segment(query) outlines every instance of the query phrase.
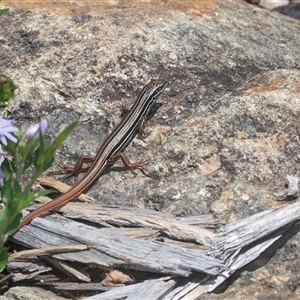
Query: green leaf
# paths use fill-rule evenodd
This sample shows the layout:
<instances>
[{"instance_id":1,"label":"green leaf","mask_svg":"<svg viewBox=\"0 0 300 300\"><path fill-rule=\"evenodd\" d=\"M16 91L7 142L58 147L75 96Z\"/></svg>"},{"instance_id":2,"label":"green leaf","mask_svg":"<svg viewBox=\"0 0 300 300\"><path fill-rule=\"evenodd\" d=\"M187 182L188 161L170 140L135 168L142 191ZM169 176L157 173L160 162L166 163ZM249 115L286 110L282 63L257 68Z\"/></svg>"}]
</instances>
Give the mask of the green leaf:
<instances>
[{"instance_id":1,"label":"green leaf","mask_svg":"<svg viewBox=\"0 0 300 300\"><path fill-rule=\"evenodd\" d=\"M26 144L23 148L22 155L24 160L28 159L28 157L32 157L32 155L34 151L39 145L39 141L38 139L34 139L32 140Z\"/></svg>"},{"instance_id":2,"label":"green leaf","mask_svg":"<svg viewBox=\"0 0 300 300\"><path fill-rule=\"evenodd\" d=\"M19 201L21 199L22 193L22 189L19 183L16 179L12 178L12 184L13 192L14 202Z\"/></svg>"},{"instance_id":3,"label":"green leaf","mask_svg":"<svg viewBox=\"0 0 300 300\"><path fill-rule=\"evenodd\" d=\"M17 180L12 177L9 177L11 178L5 180L5 184L3 186L1 191L2 201L6 206L8 210L10 210L14 208L16 203L18 203L22 198L22 190L20 185Z\"/></svg>"},{"instance_id":4,"label":"green leaf","mask_svg":"<svg viewBox=\"0 0 300 300\"><path fill-rule=\"evenodd\" d=\"M14 90L17 88L13 83L13 82L8 76L0 74L0 102L5 102L12 98L14 94Z\"/></svg>"},{"instance_id":5,"label":"green leaf","mask_svg":"<svg viewBox=\"0 0 300 300\"><path fill-rule=\"evenodd\" d=\"M30 141L24 146L22 151L19 151L19 154L21 158L23 161L23 174L25 174L31 166L33 163L36 167L37 163L34 163L34 161L39 159L35 156L41 152L38 152L37 154L37 150L40 146L40 144L39 139L34 139Z\"/></svg>"},{"instance_id":6,"label":"green leaf","mask_svg":"<svg viewBox=\"0 0 300 300\"><path fill-rule=\"evenodd\" d=\"M57 137L53 143L52 145L48 143L45 143L43 138L41 135L39 138L40 142L40 146L36 151L36 153L34 153L34 164L37 169L39 168L42 172L50 168L54 161L54 154L55 152L60 146L70 133L74 130L77 125L77 122L74 122L66 127Z\"/></svg>"},{"instance_id":7,"label":"green leaf","mask_svg":"<svg viewBox=\"0 0 300 300\"><path fill-rule=\"evenodd\" d=\"M22 206L21 210L25 208L33 201L37 198L43 196L44 196L50 193L52 191L50 190L41 190L41 191L29 193L26 197L22 204L23 208Z\"/></svg>"},{"instance_id":8,"label":"green leaf","mask_svg":"<svg viewBox=\"0 0 300 300\"><path fill-rule=\"evenodd\" d=\"M12 174L11 164L10 163L8 159L5 159L1 165L1 168L5 175L5 177L4 182L5 182L10 179L10 178Z\"/></svg>"},{"instance_id":9,"label":"green leaf","mask_svg":"<svg viewBox=\"0 0 300 300\"><path fill-rule=\"evenodd\" d=\"M4 248L3 247L0 251L0 272L2 272L5 268L7 264L8 258L7 250Z\"/></svg>"},{"instance_id":10,"label":"green leaf","mask_svg":"<svg viewBox=\"0 0 300 300\"><path fill-rule=\"evenodd\" d=\"M50 157L49 158L45 163L43 170L44 171L50 168L53 164L55 159L54 160L54 155L53 155Z\"/></svg>"},{"instance_id":11,"label":"green leaf","mask_svg":"<svg viewBox=\"0 0 300 300\"><path fill-rule=\"evenodd\" d=\"M9 8L4 8L6 9L0 9L0 16L8 12Z\"/></svg>"},{"instance_id":12,"label":"green leaf","mask_svg":"<svg viewBox=\"0 0 300 300\"><path fill-rule=\"evenodd\" d=\"M14 155L15 155L16 151L17 151L18 143L18 142L16 143L9 140L6 141L8 142L7 145L6 144L5 149L9 154ZM17 135L17 131L16 133L15 131L14 136L18 139ZM13 126L17 127L16 125Z\"/></svg>"},{"instance_id":13,"label":"green leaf","mask_svg":"<svg viewBox=\"0 0 300 300\"><path fill-rule=\"evenodd\" d=\"M25 174L30 168L33 163L33 156L31 155L29 155L24 159L23 172L21 173Z\"/></svg>"},{"instance_id":14,"label":"green leaf","mask_svg":"<svg viewBox=\"0 0 300 300\"><path fill-rule=\"evenodd\" d=\"M20 163L19 164L19 160L17 156L13 156L9 162L10 167L12 171L10 175L8 176L10 177L17 173L18 167Z\"/></svg>"},{"instance_id":15,"label":"green leaf","mask_svg":"<svg viewBox=\"0 0 300 300\"><path fill-rule=\"evenodd\" d=\"M39 146L33 153L32 158L32 162L36 169L39 165L40 168L40 165L41 161L40 163L41 150Z\"/></svg>"},{"instance_id":16,"label":"green leaf","mask_svg":"<svg viewBox=\"0 0 300 300\"><path fill-rule=\"evenodd\" d=\"M2 201L7 207L7 204L11 201L13 193L11 186L12 184L12 178L6 178L5 176L5 181L3 186L1 190L1 195Z\"/></svg>"},{"instance_id":17,"label":"green leaf","mask_svg":"<svg viewBox=\"0 0 300 300\"><path fill-rule=\"evenodd\" d=\"M8 235L13 234L18 228L20 224L22 216L23 215L19 212L12 221L6 229L5 234Z\"/></svg>"},{"instance_id":18,"label":"green leaf","mask_svg":"<svg viewBox=\"0 0 300 300\"><path fill-rule=\"evenodd\" d=\"M2 223L5 216L5 208L1 210L0 213L0 223Z\"/></svg>"}]
</instances>

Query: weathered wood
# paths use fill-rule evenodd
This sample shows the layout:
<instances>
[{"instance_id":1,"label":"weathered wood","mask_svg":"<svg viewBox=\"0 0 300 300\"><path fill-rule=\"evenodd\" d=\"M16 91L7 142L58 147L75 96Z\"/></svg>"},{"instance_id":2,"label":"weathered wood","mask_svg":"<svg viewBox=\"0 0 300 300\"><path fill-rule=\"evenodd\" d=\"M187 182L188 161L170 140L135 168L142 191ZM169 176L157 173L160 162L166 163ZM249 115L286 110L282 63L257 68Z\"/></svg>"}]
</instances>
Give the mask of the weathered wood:
<instances>
[{"instance_id":1,"label":"weathered wood","mask_svg":"<svg viewBox=\"0 0 300 300\"><path fill-rule=\"evenodd\" d=\"M51 247L40 249L26 250L14 253L10 255L9 256L8 260L13 260L17 258L21 258L39 256L43 256L55 253L69 252L72 251L79 251L84 250L88 248L88 246L84 245L70 245L66 246L59 246Z\"/></svg>"},{"instance_id":2,"label":"weathered wood","mask_svg":"<svg viewBox=\"0 0 300 300\"><path fill-rule=\"evenodd\" d=\"M165 299L162 297L175 287L177 280L173 279L165 281L158 279L151 279L145 281L142 283L137 283L137 284L120 287L113 288L109 291L104 293L89 297L85 298L87 300L108 300L115 299L113 300L124 299L128 299L132 300L136 299L138 300L145 299L150 300L161 299ZM145 296L145 291L148 291L146 299Z\"/></svg>"},{"instance_id":3,"label":"weathered wood","mask_svg":"<svg viewBox=\"0 0 300 300\"><path fill-rule=\"evenodd\" d=\"M114 287L109 291L93 296L86 298L86 300L107 300L128 299L132 299L129 297L133 297L133 299L151 299L156 300L161 299L168 300L191 299L197 299L195 298L182 298L187 294L193 291L197 287L199 286L199 283L203 282L209 278L203 274L194 274L187 278L167 278L151 279L147 280L142 283L120 287ZM207 289L205 286L201 288L205 290Z\"/></svg>"},{"instance_id":4,"label":"weathered wood","mask_svg":"<svg viewBox=\"0 0 300 300\"><path fill-rule=\"evenodd\" d=\"M155 283L151 280L147 280L143 282L140 286L135 289L134 292L129 295L126 299L129 300L136 300L145 299L145 290L147 290L147 299L150 300L161 299L165 296L164 295L171 291L174 286L175 282L177 281L172 279L167 281L166 282L161 280L156 280Z\"/></svg>"},{"instance_id":5,"label":"weathered wood","mask_svg":"<svg viewBox=\"0 0 300 300\"><path fill-rule=\"evenodd\" d=\"M233 223L226 226L217 233L218 238L208 251L208 254L214 257L221 259L226 265L226 270L208 283L208 291L212 291L235 272L255 259L264 251L282 236L282 234L288 230L293 223L300 219L300 202L295 203L276 207L276 208L259 213L242 220Z\"/></svg>"},{"instance_id":6,"label":"weathered wood","mask_svg":"<svg viewBox=\"0 0 300 300\"><path fill-rule=\"evenodd\" d=\"M116 226L141 227L156 229L161 231L173 238L184 241L192 242L196 242L203 245L210 246L214 239L214 233L199 226L193 226L177 220L170 214L166 214L155 212L151 210L122 207L102 206L98 204L90 203L87 205L83 205L80 203L73 202L62 208L60 210L66 217L76 219L86 220L90 222L94 222L103 226L104 224ZM195 217L194 217L192 222L196 222Z\"/></svg>"},{"instance_id":7,"label":"weathered wood","mask_svg":"<svg viewBox=\"0 0 300 300\"><path fill-rule=\"evenodd\" d=\"M184 276L188 276L192 271L203 272L208 274L217 275L222 267L218 260L209 257L199 252L185 249L177 246L173 246L160 242L147 242L142 240L138 240L119 233L112 229L106 228L95 230L94 227L82 224L74 221L68 220L49 218L38 218L33 221L31 225L23 227L19 232L14 235L14 239L19 243L32 247L46 247L51 243L64 244L68 244L67 240L88 245L101 257L105 253L107 257L105 261L108 267L114 267L116 263L115 257L119 258L117 265L125 266L136 270ZM62 259L68 259L74 261L82 262L78 254L70 253L59 254L53 256ZM91 251L87 250L80 253L81 258L83 253L88 255L85 261L89 260L89 263L99 264L99 259L95 260L87 254ZM27 239L30 235L30 241Z\"/></svg>"},{"instance_id":8,"label":"weathered wood","mask_svg":"<svg viewBox=\"0 0 300 300\"><path fill-rule=\"evenodd\" d=\"M120 287L124 287L124 285L116 285L109 287L103 286L102 284L98 283L85 283L67 282L58 282L54 283L48 283L43 286L48 286L53 287L60 290L77 291L100 291L104 292L109 291L116 288Z\"/></svg>"},{"instance_id":9,"label":"weathered wood","mask_svg":"<svg viewBox=\"0 0 300 300\"><path fill-rule=\"evenodd\" d=\"M171 245L176 245L183 248L198 251L204 253L208 250L208 246L205 246L197 244L176 240L163 236L159 230L155 230L150 228L142 228L138 227L140 228L114 228L115 231L125 235L131 237L138 239L142 239L148 241L152 241L159 240Z\"/></svg>"},{"instance_id":10,"label":"weathered wood","mask_svg":"<svg viewBox=\"0 0 300 300\"><path fill-rule=\"evenodd\" d=\"M213 217L210 213L206 215L191 216L185 217L175 217L176 220L190 225L197 226L211 230L217 228L215 227L221 224L221 222Z\"/></svg>"},{"instance_id":11,"label":"weathered wood","mask_svg":"<svg viewBox=\"0 0 300 300\"><path fill-rule=\"evenodd\" d=\"M204 293L212 291L235 272L258 257L264 251L278 240L289 227L300 218L300 202L278 207L230 224L217 232L215 241L210 247L206 255L202 254L203 246L190 243L194 247L199 247L199 250L189 250L188 242L176 241L163 237L160 233L166 229L165 223L161 226L158 222L167 219L170 225L174 217L170 214L162 214L152 211L126 208L121 210L117 207L103 207L102 213L99 205L93 205L93 209L88 208L80 209L77 202L60 210L65 216L92 221L93 226L87 225L64 218L58 215L35 219L30 226L26 226L14 235L15 240L20 244L38 248L59 245L69 245L83 243L90 246L90 249L77 252L53 254L56 259L78 262L89 265L96 265L101 269L125 267L129 270L137 270L161 274L169 274L174 277L147 278L145 282L122 286L113 286L108 288L94 284L83 285L78 286L72 283L56 284L57 289L97 289L103 293L86 299L92 300L99 299L109 300L124 299L163 299L168 300L195 299ZM189 224L200 224L200 219L194 218L176 219L179 224L185 222L184 226L179 226L183 233L188 227L201 228ZM131 228L111 228L120 225L127 226ZM107 228L94 228L104 224ZM179 243L180 247L171 244ZM141 226L139 229L131 227ZM10 260L11 265L15 262ZM137 224L133 223L137 219ZM76 212L78 208L80 213Z\"/></svg>"},{"instance_id":12,"label":"weathered wood","mask_svg":"<svg viewBox=\"0 0 300 300\"><path fill-rule=\"evenodd\" d=\"M180 284L174 285L169 293L165 294L163 300L196 299L205 293L212 291L238 270L258 257L264 251L280 238L285 231L295 222L300 219L300 202L294 204L282 206L257 214L246 219L235 222L226 226L217 233L218 238L209 251L210 255L222 256L226 267L218 276L213 277L197 275L193 275L188 278L181 279ZM117 297L119 287L112 291L101 294L101 298L96 296L88 298L90 300L103 299L107 300L122 299ZM140 299L148 299L149 295L148 290L144 288L144 294L139 294ZM161 281L159 284L153 281L153 290L156 284L161 288ZM134 295L136 290L132 289L130 295ZM250 238L251 244L247 243ZM123 288L121 292L125 292ZM218 251L220 249L223 251Z\"/></svg>"},{"instance_id":13,"label":"weathered wood","mask_svg":"<svg viewBox=\"0 0 300 300\"><path fill-rule=\"evenodd\" d=\"M52 258L48 256L43 256L42 258L48 262L49 264L53 266L57 269L67 277L73 281L78 280L85 282L89 282L91 281L89 277L85 275L81 272L70 266L64 262L62 262L56 259Z\"/></svg>"},{"instance_id":14,"label":"weathered wood","mask_svg":"<svg viewBox=\"0 0 300 300\"><path fill-rule=\"evenodd\" d=\"M85 298L85 300L108 300L115 299L113 300L125 299L132 294L135 290L135 289L140 287L143 283L136 283L138 284L124 286L115 288L112 287L111 286L109 291L99 294L89 297ZM155 282L152 283L155 284Z\"/></svg>"},{"instance_id":15,"label":"weathered wood","mask_svg":"<svg viewBox=\"0 0 300 300\"><path fill-rule=\"evenodd\" d=\"M224 261L235 252L239 249L257 241L291 224L300 218L300 202L295 202L297 203L277 207L273 209L262 212L233 223L226 226L217 233L217 240L212 244L208 253L212 256L217 257Z\"/></svg>"},{"instance_id":16,"label":"weathered wood","mask_svg":"<svg viewBox=\"0 0 300 300\"><path fill-rule=\"evenodd\" d=\"M211 277L204 275L206 274L194 274L188 278L181 278L177 283L174 289L172 289L169 293L164 296L164 300L171 300L192 299L196 299L196 297L191 299L188 295L192 293L196 290L199 286L203 289L204 287L204 290L208 289L204 286L200 286L202 282L203 284Z\"/></svg>"},{"instance_id":17,"label":"weathered wood","mask_svg":"<svg viewBox=\"0 0 300 300\"><path fill-rule=\"evenodd\" d=\"M268 248L276 241L280 238L283 232L282 231L275 237L268 239L264 242L262 241L256 245L245 250L241 248L232 255L227 257L226 264L227 269L219 274L220 275L207 281L207 291L210 292L212 291L227 279L235 273L235 272L254 260L263 252Z\"/></svg>"},{"instance_id":18,"label":"weathered wood","mask_svg":"<svg viewBox=\"0 0 300 300\"><path fill-rule=\"evenodd\" d=\"M35 277L39 274L50 271L53 269L51 267L47 266L42 262L40 258L16 258L14 259L9 261L7 265L7 269L12 275L13 273L13 281L16 282L24 280L28 280ZM27 271L30 270L30 272Z\"/></svg>"},{"instance_id":19,"label":"weathered wood","mask_svg":"<svg viewBox=\"0 0 300 300\"><path fill-rule=\"evenodd\" d=\"M140 228L142 227L134 228L127 228L120 227L122 228L115 228L113 229L120 233L121 233L133 238L146 240L150 241L154 241L155 240L159 237L160 233L159 230L157 230L149 228Z\"/></svg>"},{"instance_id":20,"label":"weathered wood","mask_svg":"<svg viewBox=\"0 0 300 300\"><path fill-rule=\"evenodd\" d=\"M29 248L42 248L61 245L77 245L77 242L67 237L60 236L60 235L47 230L43 230L34 226L30 225L24 227L16 233L13 237L15 242L20 244ZM95 249L91 247L89 250L85 250L78 252L74 255L70 252L66 254L61 253L59 257L64 260L77 261L84 263L88 265L92 263L97 264L100 268L107 269L111 266L118 266L123 265L123 260L110 256ZM53 220L55 222L58 220L54 217ZM47 218L41 220L47 220ZM72 230L76 230L74 227ZM33 223L36 222L37 218Z\"/></svg>"}]
</instances>

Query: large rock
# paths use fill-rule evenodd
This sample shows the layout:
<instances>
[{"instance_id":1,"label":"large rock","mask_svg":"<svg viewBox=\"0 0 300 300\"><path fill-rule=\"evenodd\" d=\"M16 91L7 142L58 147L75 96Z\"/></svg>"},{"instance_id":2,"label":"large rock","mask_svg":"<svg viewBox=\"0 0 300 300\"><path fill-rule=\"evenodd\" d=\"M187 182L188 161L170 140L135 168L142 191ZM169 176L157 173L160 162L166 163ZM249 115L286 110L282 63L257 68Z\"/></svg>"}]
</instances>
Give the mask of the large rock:
<instances>
[{"instance_id":1,"label":"large rock","mask_svg":"<svg viewBox=\"0 0 300 300\"><path fill-rule=\"evenodd\" d=\"M26 300L41 300L39 299L48 300L61 300L68 299L56 295L56 294L50 291L46 290L43 289L39 287L34 287L18 286L12 288L8 291L2 296L0 296L0 300L11 300L15 299Z\"/></svg>"},{"instance_id":2,"label":"large rock","mask_svg":"<svg viewBox=\"0 0 300 300\"><path fill-rule=\"evenodd\" d=\"M257 8L237 0L220 1L184 1L149 4L129 3L127 7L107 7L93 4L89 7L57 4L33 9L26 8L26 1L19 4L21 8L11 6L9 13L0 18L2 32L0 54L0 72L9 75L20 88L6 110L6 116L12 117L21 123L31 123L46 117L50 124L49 138L53 138L59 130L74 120L79 120L79 126L57 155L57 162L74 163L79 155L96 152L102 141L119 120L122 104L132 103L143 85L153 78L163 77L169 81L168 89L159 99L164 105L149 123L149 134L144 141L136 139L126 150L132 160L152 158L147 168L154 174L150 179L140 174L135 176L116 167L104 174L90 190L90 195L105 203L130 205L174 212L183 215L193 215L213 212L222 222L227 223L278 205L272 194L284 188L284 175L299 175L300 46L300 23L277 13ZM299 229L294 227L286 238L246 270L222 293L205 295L206 299L273 299L277 294L283 299L299 299ZM75 183L77 178L61 178L70 184Z\"/></svg>"}]
</instances>

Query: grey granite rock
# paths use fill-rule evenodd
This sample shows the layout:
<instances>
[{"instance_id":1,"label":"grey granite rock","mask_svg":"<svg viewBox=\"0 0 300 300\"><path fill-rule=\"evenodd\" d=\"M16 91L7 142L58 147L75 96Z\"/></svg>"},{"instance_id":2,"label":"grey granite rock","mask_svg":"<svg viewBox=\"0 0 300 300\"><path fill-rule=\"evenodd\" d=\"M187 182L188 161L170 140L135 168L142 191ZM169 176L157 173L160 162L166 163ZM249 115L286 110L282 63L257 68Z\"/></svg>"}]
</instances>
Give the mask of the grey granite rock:
<instances>
[{"instance_id":1,"label":"grey granite rock","mask_svg":"<svg viewBox=\"0 0 300 300\"><path fill-rule=\"evenodd\" d=\"M155 174L150 179L140 174L136 177L116 165L102 176L89 191L90 195L107 204L120 204L152 208L184 215L193 215L213 212L222 222L227 223L278 205L272 193L284 189L284 177L288 174L299 176L300 46L300 23L277 13L254 7L239 0L199 2L194 1L140 5L118 8L93 7L91 11L79 14L55 14L50 10L12 9L0 21L5 31L0 34L0 72L9 75L20 88L4 113L12 117L23 123L31 123L46 117L50 124L48 138L52 139L57 132L73 120L79 120L79 126L57 154L57 163L63 161L72 164L82 154L95 153L101 142L119 120L123 103L132 103L142 86L152 78L163 77L169 81L169 87L159 100L165 104L149 123L149 135L143 140L136 139L126 150L132 161L145 158L152 158L147 168ZM293 227L289 236L246 270L222 293L205 295L206 299L276 299L296 299L299 294L299 228ZM70 184L75 183L77 178L57 177Z\"/></svg>"},{"instance_id":2,"label":"grey granite rock","mask_svg":"<svg viewBox=\"0 0 300 300\"><path fill-rule=\"evenodd\" d=\"M33 287L20 286L16 287L13 287L2 296L0 296L0 300L10 300L14 299L23 300L42 300L40 299L47 300L61 300L68 299L56 295L56 294L52 292L38 287Z\"/></svg>"}]
</instances>

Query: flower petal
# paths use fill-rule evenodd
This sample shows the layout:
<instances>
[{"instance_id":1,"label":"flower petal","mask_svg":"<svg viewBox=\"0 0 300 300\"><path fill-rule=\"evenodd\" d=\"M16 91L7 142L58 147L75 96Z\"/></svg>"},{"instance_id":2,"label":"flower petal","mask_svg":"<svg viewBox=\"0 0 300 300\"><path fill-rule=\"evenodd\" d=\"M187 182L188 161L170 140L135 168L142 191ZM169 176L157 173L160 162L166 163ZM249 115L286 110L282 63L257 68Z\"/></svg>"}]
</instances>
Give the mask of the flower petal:
<instances>
[{"instance_id":1,"label":"flower petal","mask_svg":"<svg viewBox=\"0 0 300 300\"><path fill-rule=\"evenodd\" d=\"M48 124L47 120L43 119L40 123L30 125L25 134L24 133L24 138L27 139L35 139L39 137L39 133L41 130L41 134L44 135L47 129L48 125Z\"/></svg>"},{"instance_id":2,"label":"flower petal","mask_svg":"<svg viewBox=\"0 0 300 300\"><path fill-rule=\"evenodd\" d=\"M7 144L7 139L9 139L14 142L17 142L17 139L10 133L16 132L19 130L14 126L12 125L16 123L16 121L14 120L2 119L4 118L0 117L0 140L2 144L6 146Z\"/></svg>"},{"instance_id":3,"label":"flower petal","mask_svg":"<svg viewBox=\"0 0 300 300\"><path fill-rule=\"evenodd\" d=\"M8 132L4 132L6 133L3 133L3 137L4 136L8 139L15 143L17 142L17 139L12 135Z\"/></svg>"}]
</instances>

